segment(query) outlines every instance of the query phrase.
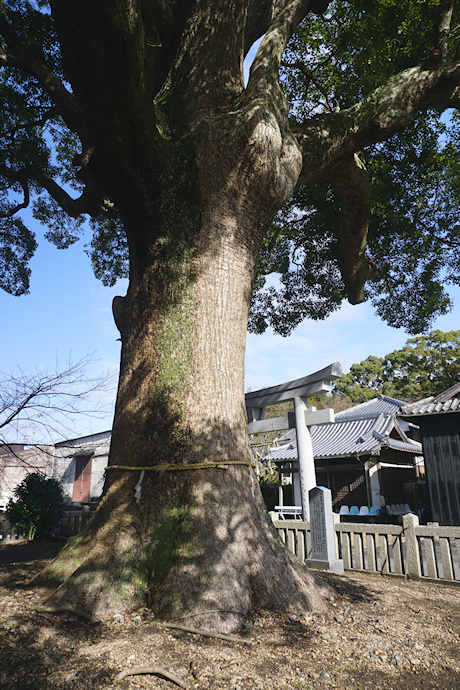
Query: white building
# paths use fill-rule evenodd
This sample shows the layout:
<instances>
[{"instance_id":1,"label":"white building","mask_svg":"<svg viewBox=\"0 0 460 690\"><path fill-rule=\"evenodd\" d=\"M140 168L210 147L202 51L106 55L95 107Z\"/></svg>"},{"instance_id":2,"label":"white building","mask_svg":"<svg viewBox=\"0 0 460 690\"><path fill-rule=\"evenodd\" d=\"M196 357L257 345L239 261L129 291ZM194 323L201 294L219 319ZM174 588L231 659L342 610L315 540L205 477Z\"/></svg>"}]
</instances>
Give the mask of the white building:
<instances>
[{"instance_id":1,"label":"white building","mask_svg":"<svg viewBox=\"0 0 460 690\"><path fill-rule=\"evenodd\" d=\"M110 447L111 431L106 431L100 433L68 440L55 444L54 449L54 463L51 475L62 482L66 495L71 502L86 503L99 499L102 494L105 470L108 460L108 455Z\"/></svg>"}]
</instances>

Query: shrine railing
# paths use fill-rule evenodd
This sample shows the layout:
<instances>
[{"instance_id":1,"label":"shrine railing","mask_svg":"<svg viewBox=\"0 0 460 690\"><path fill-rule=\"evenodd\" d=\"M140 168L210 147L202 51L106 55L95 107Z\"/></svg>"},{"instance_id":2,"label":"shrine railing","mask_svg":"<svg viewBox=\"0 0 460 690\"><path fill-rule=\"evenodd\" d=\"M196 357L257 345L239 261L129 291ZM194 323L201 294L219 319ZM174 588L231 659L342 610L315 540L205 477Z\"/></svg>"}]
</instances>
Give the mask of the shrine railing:
<instances>
[{"instance_id":1,"label":"shrine railing","mask_svg":"<svg viewBox=\"0 0 460 690\"><path fill-rule=\"evenodd\" d=\"M403 525L390 525L336 522L335 526L337 558L343 559L344 569L403 576L412 579L425 579L450 582L460 582L460 526L439 526L436 522L422 527L416 515L408 514L403 517ZM303 561L311 555L310 524L301 520L281 520L272 512L272 520L282 540L290 551Z\"/></svg>"}]
</instances>

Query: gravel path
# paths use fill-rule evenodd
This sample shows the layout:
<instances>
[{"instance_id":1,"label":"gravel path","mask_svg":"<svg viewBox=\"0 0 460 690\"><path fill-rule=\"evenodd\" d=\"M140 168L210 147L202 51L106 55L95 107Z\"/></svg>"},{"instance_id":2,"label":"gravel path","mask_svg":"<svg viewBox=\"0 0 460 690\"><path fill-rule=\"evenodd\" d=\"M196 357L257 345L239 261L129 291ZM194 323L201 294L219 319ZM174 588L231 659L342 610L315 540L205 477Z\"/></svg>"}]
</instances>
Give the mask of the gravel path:
<instances>
[{"instance_id":1,"label":"gravel path","mask_svg":"<svg viewBox=\"0 0 460 690\"><path fill-rule=\"evenodd\" d=\"M331 575L324 576L338 591L326 615L314 614L295 621L282 614L266 614L249 617L239 635L241 642L233 643L160 628L148 610L139 610L124 619L118 617L108 622L92 624L65 613L57 615L38 613L35 608L43 602L43 592L25 587L26 583L62 546L53 542L35 542L29 545L17 545L0 550L0 690L31 688L35 690L125 689L129 688L172 689L179 686L156 675L136 675L117 682L115 677L122 669L156 664L181 677L189 687L204 690L242 690L248 688L274 690L339 688L343 690L460 689L460 588L359 574Z\"/></svg>"}]
</instances>

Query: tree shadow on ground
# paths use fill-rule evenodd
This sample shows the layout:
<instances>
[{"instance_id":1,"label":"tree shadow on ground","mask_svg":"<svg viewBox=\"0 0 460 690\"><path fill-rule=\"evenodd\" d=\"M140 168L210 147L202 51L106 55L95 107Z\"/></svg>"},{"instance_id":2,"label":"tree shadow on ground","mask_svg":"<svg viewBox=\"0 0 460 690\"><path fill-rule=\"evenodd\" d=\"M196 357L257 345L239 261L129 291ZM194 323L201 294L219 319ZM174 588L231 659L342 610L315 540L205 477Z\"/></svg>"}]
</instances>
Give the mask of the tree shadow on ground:
<instances>
[{"instance_id":1,"label":"tree shadow on ground","mask_svg":"<svg viewBox=\"0 0 460 690\"><path fill-rule=\"evenodd\" d=\"M27 588L29 580L43 569L46 561L54 558L64 546L64 541L44 540L34 540L30 542L14 543L9 543L4 546L0 547L0 566L1 570L0 579L0 585L6 588L17 589L23 589Z\"/></svg>"},{"instance_id":2,"label":"tree shadow on ground","mask_svg":"<svg viewBox=\"0 0 460 690\"><path fill-rule=\"evenodd\" d=\"M315 634L311 627L297 620L291 618L283 621L282 629L284 636L283 644L286 646L293 647L300 645L308 645L315 638Z\"/></svg>"},{"instance_id":3,"label":"tree shadow on ground","mask_svg":"<svg viewBox=\"0 0 460 690\"><path fill-rule=\"evenodd\" d=\"M63 547L65 542L61 540L53 540L38 539L28 542L22 542L18 543L12 542L7 543L0 548L0 567L16 563L20 563L54 558Z\"/></svg>"},{"instance_id":4,"label":"tree shadow on ground","mask_svg":"<svg viewBox=\"0 0 460 690\"><path fill-rule=\"evenodd\" d=\"M337 593L337 594L347 598L353 603L370 602L377 600L375 593L365 586L352 581L348 578L345 578L333 573L327 572L316 573L314 574L318 579L323 581L330 585Z\"/></svg>"},{"instance_id":5,"label":"tree shadow on ground","mask_svg":"<svg viewBox=\"0 0 460 690\"><path fill-rule=\"evenodd\" d=\"M21 608L11 619L7 628L8 634L2 636L2 642L0 654L0 687L4 690L28 688L52 688L71 687L75 690L79 688L98 688L105 687L111 683L116 669L111 667L108 653L102 653L93 658L81 652L80 644L97 644L101 639L101 630L99 625L90 625L71 616L61 617L51 616Z\"/></svg>"}]
</instances>

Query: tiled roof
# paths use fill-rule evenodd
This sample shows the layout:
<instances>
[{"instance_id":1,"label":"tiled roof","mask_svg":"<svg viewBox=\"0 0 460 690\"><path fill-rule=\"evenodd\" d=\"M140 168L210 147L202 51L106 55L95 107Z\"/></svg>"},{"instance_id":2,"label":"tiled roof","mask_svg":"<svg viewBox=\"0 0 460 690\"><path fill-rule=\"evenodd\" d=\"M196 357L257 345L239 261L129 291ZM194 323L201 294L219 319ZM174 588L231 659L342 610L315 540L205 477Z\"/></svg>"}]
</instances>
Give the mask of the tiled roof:
<instances>
[{"instance_id":1,"label":"tiled roof","mask_svg":"<svg viewBox=\"0 0 460 690\"><path fill-rule=\"evenodd\" d=\"M401 416L417 416L439 414L460 411L460 382L434 397L433 396L417 402L406 405L401 409Z\"/></svg>"},{"instance_id":2,"label":"tiled roof","mask_svg":"<svg viewBox=\"0 0 460 690\"><path fill-rule=\"evenodd\" d=\"M382 395L375 398L338 413L335 416L337 421L346 419L365 418L377 417L381 414L389 414L394 415L398 413L402 407L406 405L406 402Z\"/></svg>"},{"instance_id":3,"label":"tiled roof","mask_svg":"<svg viewBox=\"0 0 460 690\"><path fill-rule=\"evenodd\" d=\"M387 447L417 455L423 453L421 444L408 438L400 426L395 417L405 403L385 396L380 396L375 399L336 414L334 423L315 426L310 427L314 458L322 459L378 454L381 448ZM293 460L297 459L297 450L295 430L290 430L279 442L279 446L273 446L270 450L270 459L274 461ZM400 439L391 438L390 434L395 429Z\"/></svg>"}]
</instances>

